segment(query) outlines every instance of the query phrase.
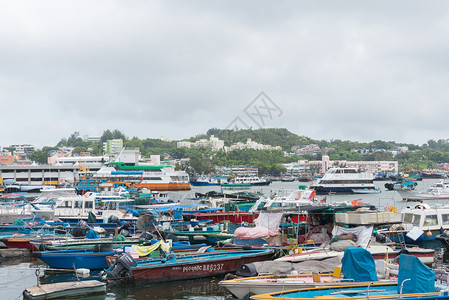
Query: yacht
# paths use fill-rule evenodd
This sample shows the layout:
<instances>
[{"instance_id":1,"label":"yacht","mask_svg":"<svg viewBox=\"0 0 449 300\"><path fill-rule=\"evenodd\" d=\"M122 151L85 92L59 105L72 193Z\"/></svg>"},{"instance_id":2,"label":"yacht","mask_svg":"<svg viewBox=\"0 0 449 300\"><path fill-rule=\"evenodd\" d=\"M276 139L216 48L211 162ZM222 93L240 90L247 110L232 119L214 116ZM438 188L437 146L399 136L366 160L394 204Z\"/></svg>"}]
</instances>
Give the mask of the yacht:
<instances>
[{"instance_id":1,"label":"yacht","mask_svg":"<svg viewBox=\"0 0 449 300\"><path fill-rule=\"evenodd\" d=\"M263 186L268 185L272 182L271 181L263 179L261 179L257 176L237 176L233 181L234 184L249 184L253 186Z\"/></svg>"},{"instance_id":2,"label":"yacht","mask_svg":"<svg viewBox=\"0 0 449 300\"><path fill-rule=\"evenodd\" d=\"M442 180L434 184L424 192L410 191L398 190L399 194L400 194L403 200L442 200L449 199L449 180L445 179Z\"/></svg>"},{"instance_id":3,"label":"yacht","mask_svg":"<svg viewBox=\"0 0 449 300\"><path fill-rule=\"evenodd\" d=\"M311 187L311 188L315 189L315 192L320 195L327 194L353 194L353 192L359 190L367 191L371 190L375 190L374 181L374 175L370 173L360 172L354 168L331 168L325 173L323 177L316 180Z\"/></svg>"}]
</instances>

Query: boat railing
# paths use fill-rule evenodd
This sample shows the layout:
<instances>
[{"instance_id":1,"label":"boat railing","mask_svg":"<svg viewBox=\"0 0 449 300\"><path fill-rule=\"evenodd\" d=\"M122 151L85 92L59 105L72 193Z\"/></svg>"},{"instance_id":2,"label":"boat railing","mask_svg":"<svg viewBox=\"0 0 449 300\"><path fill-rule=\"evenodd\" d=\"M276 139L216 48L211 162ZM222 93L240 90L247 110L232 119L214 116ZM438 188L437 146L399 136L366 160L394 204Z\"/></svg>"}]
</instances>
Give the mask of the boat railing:
<instances>
[{"instance_id":1,"label":"boat railing","mask_svg":"<svg viewBox=\"0 0 449 300\"><path fill-rule=\"evenodd\" d=\"M0 214L5 215L30 215L31 213L31 206L28 202L28 204L8 205L1 205L0 208Z\"/></svg>"},{"instance_id":2,"label":"boat railing","mask_svg":"<svg viewBox=\"0 0 449 300\"><path fill-rule=\"evenodd\" d=\"M403 287L405 282L413 280L410 278L403 280L400 287L400 293L399 298L402 298L402 293Z\"/></svg>"}]
</instances>

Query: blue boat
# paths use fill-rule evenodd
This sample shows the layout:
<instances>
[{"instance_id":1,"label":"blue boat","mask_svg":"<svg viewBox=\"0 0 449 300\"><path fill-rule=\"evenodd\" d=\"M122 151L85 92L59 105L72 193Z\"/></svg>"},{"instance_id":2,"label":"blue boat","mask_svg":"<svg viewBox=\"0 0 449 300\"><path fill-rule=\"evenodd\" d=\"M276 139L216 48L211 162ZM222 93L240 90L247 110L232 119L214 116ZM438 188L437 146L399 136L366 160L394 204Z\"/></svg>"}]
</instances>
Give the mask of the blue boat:
<instances>
[{"instance_id":1,"label":"blue boat","mask_svg":"<svg viewBox=\"0 0 449 300\"><path fill-rule=\"evenodd\" d=\"M94 269L103 269L108 267L106 257L111 256L117 253L109 243L105 245L101 245L96 249L83 249L71 250L49 251L37 251L32 253L33 257L39 258L53 268L68 269L77 269L81 268Z\"/></svg>"},{"instance_id":2,"label":"blue boat","mask_svg":"<svg viewBox=\"0 0 449 300\"><path fill-rule=\"evenodd\" d=\"M306 288L265 294L261 294L251 297L251 299L318 299L322 300L341 299L396 299L400 298L425 299L421 297L433 297L430 299L447 299L447 285L435 284L435 271L426 266L417 258L411 255L401 254L399 261L399 269L398 282L384 283L376 283L377 277L373 258L368 256L369 252L363 249L352 247L348 247L342 260L342 272L346 280L353 280L357 282L364 281L368 281L367 283L355 284L351 286L338 285L334 284L330 286L324 287Z\"/></svg>"},{"instance_id":3,"label":"blue boat","mask_svg":"<svg viewBox=\"0 0 449 300\"><path fill-rule=\"evenodd\" d=\"M112 244L100 244L91 249L76 249L62 250L40 251L36 251L32 253L33 257L39 258L53 268L68 269L78 268L97 269L103 269L108 267L106 257L125 252L126 246L115 248L114 249ZM191 245L187 242L174 242L171 248L171 251L195 251L205 246L205 244L197 245ZM158 249L159 245L154 245L153 250ZM142 247L142 251L146 251L144 246Z\"/></svg>"}]
</instances>

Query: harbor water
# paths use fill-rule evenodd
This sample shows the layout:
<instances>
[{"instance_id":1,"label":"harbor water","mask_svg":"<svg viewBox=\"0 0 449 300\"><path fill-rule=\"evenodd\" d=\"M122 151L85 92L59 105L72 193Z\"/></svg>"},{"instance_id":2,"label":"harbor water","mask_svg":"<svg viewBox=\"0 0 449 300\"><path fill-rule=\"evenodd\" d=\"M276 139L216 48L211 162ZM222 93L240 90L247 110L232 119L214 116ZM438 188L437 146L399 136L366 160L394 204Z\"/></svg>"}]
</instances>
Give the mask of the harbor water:
<instances>
[{"instance_id":1,"label":"harbor water","mask_svg":"<svg viewBox=\"0 0 449 300\"><path fill-rule=\"evenodd\" d=\"M228 299L226 291L218 286L218 282L224 277L212 277L201 279L152 284L145 286L136 286L128 284L114 285L108 285L106 295L78 297L78 299L88 300L119 299L189 299L193 300L214 299ZM38 283L42 284L78 280L74 272L49 271L44 269L48 267L39 260L27 257L17 259L0 259L0 299L22 299L22 292L26 287L33 286ZM387 206L395 206L399 210L405 207L406 203L402 201L398 193L393 191L387 191L384 187L385 181L376 181L375 185L383 191L379 194L330 195L326 196L327 203L346 202L359 199L366 203L373 204L381 211ZM281 190L294 190L302 183L296 182L273 182L270 186L255 187L251 190L269 194L276 193ZM449 256L446 256L443 250L439 248L436 252L438 265L449 266ZM416 189L422 191L431 186L437 180L424 180L419 182ZM80 278L80 280L90 280L94 279L101 280L101 275L99 271L93 271L88 278ZM206 192L211 190L220 191L220 187L204 188L193 188L192 192ZM449 204L445 200L437 202L441 204ZM436 201L429 201L429 205L436 204Z\"/></svg>"}]
</instances>

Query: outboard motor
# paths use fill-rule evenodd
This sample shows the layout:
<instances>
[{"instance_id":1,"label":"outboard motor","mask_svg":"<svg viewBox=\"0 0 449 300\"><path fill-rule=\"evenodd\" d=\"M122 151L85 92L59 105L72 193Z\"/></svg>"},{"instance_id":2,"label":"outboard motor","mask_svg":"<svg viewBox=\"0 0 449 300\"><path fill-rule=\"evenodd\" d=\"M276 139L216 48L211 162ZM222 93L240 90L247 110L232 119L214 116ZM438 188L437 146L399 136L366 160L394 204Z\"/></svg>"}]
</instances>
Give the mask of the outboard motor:
<instances>
[{"instance_id":1,"label":"outboard motor","mask_svg":"<svg viewBox=\"0 0 449 300\"><path fill-rule=\"evenodd\" d=\"M150 241L154 239L156 239L156 237L154 235L147 231L145 231L141 233L140 238L146 240Z\"/></svg>"},{"instance_id":2,"label":"outboard motor","mask_svg":"<svg viewBox=\"0 0 449 300\"><path fill-rule=\"evenodd\" d=\"M106 272L106 280L123 279L127 279L130 275L129 269L132 267L138 266L136 262L129 253L124 253L119 257L118 257L116 261Z\"/></svg>"},{"instance_id":3,"label":"outboard motor","mask_svg":"<svg viewBox=\"0 0 449 300\"><path fill-rule=\"evenodd\" d=\"M82 229L89 228L89 226L87 222L83 220L81 220L77 223L77 227L84 228Z\"/></svg>"},{"instance_id":4,"label":"outboard motor","mask_svg":"<svg viewBox=\"0 0 449 300\"><path fill-rule=\"evenodd\" d=\"M127 222L121 226L118 231L118 233L126 237L130 237L131 235L129 231L129 227L133 226L132 225L131 222Z\"/></svg>"},{"instance_id":5,"label":"outboard motor","mask_svg":"<svg viewBox=\"0 0 449 300\"><path fill-rule=\"evenodd\" d=\"M236 273L237 276L246 277L251 277L258 276L258 273L256 267L251 263L247 264L245 264L241 265L237 268Z\"/></svg>"},{"instance_id":6,"label":"outboard motor","mask_svg":"<svg viewBox=\"0 0 449 300\"><path fill-rule=\"evenodd\" d=\"M60 225L56 227L55 230L55 234L67 234L67 232L64 228L64 227Z\"/></svg>"},{"instance_id":7,"label":"outboard motor","mask_svg":"<svg viewBox=\"0 0 449 300\"><path fill-rule=\"evenodd\" d=\"M376 233L375 236L377 242L384 243L389 243L391 242L390 238L386 235L382 233Z\"/></svg>"}]
</instances>

